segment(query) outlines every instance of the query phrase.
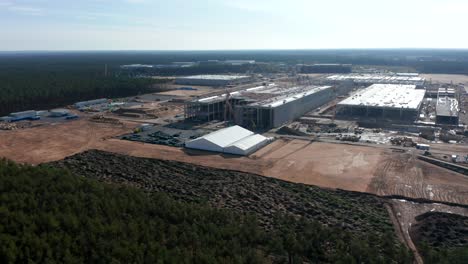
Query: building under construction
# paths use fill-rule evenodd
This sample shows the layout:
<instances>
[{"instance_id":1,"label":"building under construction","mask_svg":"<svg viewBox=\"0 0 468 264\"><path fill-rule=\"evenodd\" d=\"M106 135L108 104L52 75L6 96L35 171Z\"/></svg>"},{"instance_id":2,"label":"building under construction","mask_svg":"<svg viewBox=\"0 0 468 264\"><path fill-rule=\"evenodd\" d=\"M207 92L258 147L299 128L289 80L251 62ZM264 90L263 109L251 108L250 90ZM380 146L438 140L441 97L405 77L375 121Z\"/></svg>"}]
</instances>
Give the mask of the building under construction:
<instances>
[{"instance_id":1,"label":"building under construction","mask_svg":"<svg viewBox=\"0 0 468 264\"><path fill-rule=\"evenodd\" d=\"M436 108L436 124L443 125L458 125L459 121L459 108L458 101L456 98L456 93L454 89L450 88L440 88L438 91L437 101Z\"/></svg>"},{"instance_id":2,"label":"building under construction","mask_svg":"<svg viewBox=\"0 0 468 264\"><path fill-rule=\"evenodd\" d=\"M375 84L357 92L337 105L336 116L342 118L349 119L355 119L364 121L377 120L385 120L409 122L413 122L418 118L420 109L425 95L425 89L417 89L415 85L381 84Z\"/></svg>"},{"instance_id":3,"label":"building under construction","mask_svg":"<svg viewBox=\"0 0 468 264\"><path fill-rule=\"evenodd\" d=\"M187 103L185 109L185 118L203 121L220 120L230 120L241 126L254 129L266 129L280 126L291 121L320 106L333 100L336 96L347 92L346 87L322 86L309 86L283 87L272 84L271 85L261 86L205 98L197 99Z\"/></svg>"}]
</instances>

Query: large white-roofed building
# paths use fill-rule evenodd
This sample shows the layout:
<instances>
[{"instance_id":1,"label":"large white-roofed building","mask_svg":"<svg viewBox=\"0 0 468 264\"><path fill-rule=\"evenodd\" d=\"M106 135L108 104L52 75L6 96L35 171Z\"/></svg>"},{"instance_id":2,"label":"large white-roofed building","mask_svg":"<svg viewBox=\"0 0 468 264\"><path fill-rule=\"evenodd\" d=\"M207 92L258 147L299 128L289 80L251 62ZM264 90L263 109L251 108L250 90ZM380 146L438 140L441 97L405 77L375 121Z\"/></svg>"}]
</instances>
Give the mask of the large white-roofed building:
<instances>
[{"instance_id":1,"label":"large white-roofed building","mask_svg":"<svg viewBox=\"0 0 468 264\"><path fill-rule=\"evenodd\" d=\"M302 85L291 87L273 84L270 84L202 98L199 98L186 103L185 108L185 118L199 121L228 120L234 121L238 125L251 129L267 129L280 126L292 121L313 110L333 100L339 95L347 93L351 87L347 86L328 86Z\"/></svg>"},{"instance_id":2,"label":"large white-roofed building","mask_svg":"<svg viewBox=\"0 0 468 264\"><path fill-rule=\"evenodd\" d=\"M248 155L268 144L271 140L271 139L255 133L239 126L233 126L231 127L225 128L193 140L188 141L185 143L185 147L195 149L216 152L239 155Z\"/></svg>"},{"instance_id":3,"label":"large white-roofed building","mask_svg":"<svg viewBox=\"0 0 468 264\"><path fill-rule=\"evenodd\" d=\"M178 77L175 82L176 84L183 85L189 85L210 86L223 86L237 84L246 83L252 80L251 76L241 75L193 75L195 76Z\"/></svg>"},{"instance_id":4,"label":"large white-roofed building","mask_svg":"<svg viewBox=\"0 0 468 264\"><path fill-rule=\"evenodd\" d=\"M348 82L350 81L358 85L384 84L401 84L423 86L425 83L425 78L421 77L417 73L405 74L400 73L394 74L357 74L341 74L333 75L326 77L326 81L333 83L342 82Z\"/></svg>"},{"instance_id":5,"label":"large white-roofed building","mask_svg":"<svg viewBox=\"0 0 468 264\"><path fill-rule=\"evenodd\" d=\"M360 90L338 104L337 107L336 115L340 117L347 117L359 119L384 119L404 121L413 121L417 119L426 91L423 89L417 89L415 85L383 84L374 84L362 90Z\"/></svg>"}]
</instances>

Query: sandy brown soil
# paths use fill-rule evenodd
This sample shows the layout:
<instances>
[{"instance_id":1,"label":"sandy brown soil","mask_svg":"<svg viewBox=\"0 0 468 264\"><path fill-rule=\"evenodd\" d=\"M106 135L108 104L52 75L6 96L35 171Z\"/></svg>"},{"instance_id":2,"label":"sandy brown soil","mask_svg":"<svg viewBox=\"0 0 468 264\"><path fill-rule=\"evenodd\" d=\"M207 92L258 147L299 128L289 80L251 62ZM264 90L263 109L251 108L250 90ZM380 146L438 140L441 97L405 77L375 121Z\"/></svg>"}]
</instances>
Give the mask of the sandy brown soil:
<instances>
[{"instance_id":1,"label":"sandy brown soil","mask_svg":"<svg viewBox=\"0 0 468 264\"><path fill-rule=\"evenodd\" d=\"M259 160L272 162L274 165L263 171L263 175L270 176L289 181L315 185L326 187L338 188L350 190L365 190L372 178L373 171L379 160L383 150L365 147L335 144L312 142L300 140L293 140L289 142L282 140L278 140L254 154Z\"/></svg>"},{"instance_id":2,"label":"sandy brown soil","mask_svg":"<svg viewBox=\"0 0 468 264\"><path fill-rule=\"evenodd\" d=\"M417 159L413 154L393 154L387 153L382 156L371 183L368 187L367 192L374 193L380 195L398 195L415 198L422 198L439 201L468 204L468 177L461 174L450 171Z\"/></svg>"},{"instance_id":3,"label":"sandy brown soil","mask_svg":"<svg viewBox=\"0 0 468 264\"><path fill-rule=\"evenodd\" d=\"M131 127L127 125L118 125L90 122L84 119L53 125L47 125L26 129L11 131L0 131L0 157L4 157L18 162L25 163L36 164L56 160L93 148L105 139L131 131Z\"/></svg>"},{"instance_id":4,"label":"sandy brown soil","mask_svg":"<svg viewBox=\"0 0 468 264\"><path fill-rule=\"evenodd\" d=\"M126 141L110 138L132 131L132 125L118 125L94 123L82 120L61 124L14 131L0 131L0 156L19 162L35 164L53 161L90 149L95 149L135 156L179 161L216 168L234 170L263 175L294 182L309 184L325 187L372 193L383 195L399 195L415 198L424 198L447 202L468 204L468 177L435 166L418 160L406 153L395 153L388 149L362 146L313 142L302 140L278 140L248 157L242 157L174 148L165 146Z\"/></svg>"}]
</instances>

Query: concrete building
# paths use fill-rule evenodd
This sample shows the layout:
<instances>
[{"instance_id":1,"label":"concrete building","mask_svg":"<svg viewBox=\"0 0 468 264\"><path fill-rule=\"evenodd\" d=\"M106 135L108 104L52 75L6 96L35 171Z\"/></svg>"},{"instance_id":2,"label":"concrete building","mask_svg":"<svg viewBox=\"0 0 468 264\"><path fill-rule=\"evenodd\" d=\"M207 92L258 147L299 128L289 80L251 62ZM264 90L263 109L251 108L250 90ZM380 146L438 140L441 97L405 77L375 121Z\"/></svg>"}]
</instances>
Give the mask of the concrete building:
<instances>
[{"instance_id":1,"label":"concrete building","mask_svg":"<svg viewBox=\"0 0 468 264\"><path fill-rule=\"evenodd\" d=\"M50 110L49 115L51 117L62 117L70 115L70 111L66 109L52 109L54 110Z\"/></svg>"},{"instance_id":2,"label":"concrete building","mask_svg":"<svg viewBox=\"0 0 468 264\"><path fill-rule=\"evenodd\" d=\"M27 110L29 111L24 111L20 112L10 113L9 116L5 116L0 118L0 121L9 122L14 122L26 120L31 120L31 121L35 120L39 120L40 118L39 112L34 110Z\"/></svg>"},{"instance_id":3,"label":"concrete building","mask_svg":"<svg viewBox=\"0 0 468 264\"><path fill-rule=\"evenodd\" d=\"M176 78L175 83L181 85L189 85L210 86L224 86L236 84L247 83L253 79L249 76L235 75L196 75L194 76L180 77Z\"/></svg>"},{"instance_id":4,"label":"concrete building","mask_svg":"<svg viewBox=\"0 0 468 264\"><path fill-rule=\"evenodd\" d=\"M75 105L74 106L79 109L90 106L95 105L101 104L108 103L108 99L104 98L100 99L98 99L86 101L79 102L75 103Z\"/></svg>"},{"instance_id":5,"label":"concrete building","mask_svg":"<svg viewBox=\"0 0 468 264\"><path fill-rule=\"evenodd\" d=\"M454 89L450 88L440 88L438 91L437 101L436 108L436 124L441 125L459 125L459 106L458 101L456 98L456 93Z\"/></svg>"},{"instance_id":6,"label":"concrete building","mask_svg":"<svg viewBox=\"0 0 468 264\"><path fill-rule=\"evenodd\" d=\"M356 119L367 121L371 119L381 120L408 121L412 122L418 118L420 109L425 95L425 89L416 89L416 85L379 84L375 84L357 92L337 105L336 117Z\"/></svg>"},{"instance_id":7,"label":"concrete building","mask_svg":"<svg viewBox=\"0 0 468 264\"><path fill-rule=\"evenodd\" d=\"M286 87L270 84L270 85L255 87L220 95L197 99L187 103L185 107L185 118L203 121L220 120L230 120L241 126L254 129L266 129L280 126L291 121L316 108L335 99L337 95L342 95L349 91L346 86L341 87L329 86L317 86L311 85L291 87Z\"/></svg>"},{"instance_id":8,"label":"concrete building","mask_svg":"<svg viewBox=\"0 0 468 264\"><path fill-rule=\"evenodd\" d=\"M239 155L248 155L268 144L272 139L254 133L239 126L233 126L231 127L225 128L193 140L187 141L184 146L188 148L208 151Z\"/></svg>"},{"instance_id":9,"label":"concrete building","mask_svg":"<svg viewBox=\"0 0 468 264\"><path fill-rule=\"evenodd\" d=\"M418 76L414 76L414 74L409 75L393 74L344 74L340 75L333 75L326 77L326 81L331 83L335 83L351 81L357 85L385 84L402 84L409 85L424 86L425 82L425 78Z\"/></svg>"},{"instance_id":10,"label":"concrete building","mask_svg":"<svg viewBox=\"0 0 468 264\"><path fill-rule=\"evenodd\" d=\"M301 87L294 89L288 94L283 94L279 96L245 105L235 107L235 122L240 125L256 129L261 129L278 127L294 120L324 104L331 101L335 98L333 86L309 86L307 87Z\"/></svg>"}]
</instances>

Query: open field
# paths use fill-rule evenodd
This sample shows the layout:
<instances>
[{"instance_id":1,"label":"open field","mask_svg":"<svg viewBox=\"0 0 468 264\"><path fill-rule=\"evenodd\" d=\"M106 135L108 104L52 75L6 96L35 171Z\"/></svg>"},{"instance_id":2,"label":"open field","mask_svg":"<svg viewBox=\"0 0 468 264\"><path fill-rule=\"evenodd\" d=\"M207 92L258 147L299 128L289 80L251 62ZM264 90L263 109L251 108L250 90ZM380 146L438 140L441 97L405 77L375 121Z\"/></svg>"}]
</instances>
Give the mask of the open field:
<instances>
[{"instance_id":1,"label":"open field","mask_svg":"<svg viewBox=\"0 0 468 264\"><path fill-rule=\"evenodd\" d=\"M131 126L125 125L117 125L91 122L83 118L76 121L53 125L48 125L26 129L22 129L13 131L0 131L0 156L19 162L24 163L37 164L54 160L58 160L70 155L84 151L95 147L106 138L113 137L123 133L131 131Z\"/></svg>"},{"instance_id":2,"label":"open field","mask_svg":"<svg viewBox=\"0 0 468 264\"><path fill-rule=\"evenodd\" d=\"M338 188L352 190L365 190L372 179L373 171L377 165L383 150L364 147L323 143L298 140L286 141L282 140L278 140L254 154L254 157L263 161L268 161L275 164L262 173L265 175L275 177L285 180L327 187Z\"/></svg>"},{"instance_id":3,"label":"open field","mask_svg":"<svg viewBox=\"0 0 468 264\"><path fill-rule=\"evenodd\" d=\"M248 157L230 156L158 145L146 144L115 139L114 137L130 132L134 127L128 123L120 125L95 123L83 120L50 126L45 126L14 131L0 131L0 156L19 162L35 164L53 161L90 149L96 149L134 156L179 161L216 168L234 170L263 175L294 182L355 191L374 193L380 195L399 195L415 198L423 198L455 203L468 204L468 177L461 175L418 160L408 153L400 153L381 147L372 147L313 142L302 140L278 140Z\"/></svg>"}]
</instances>

